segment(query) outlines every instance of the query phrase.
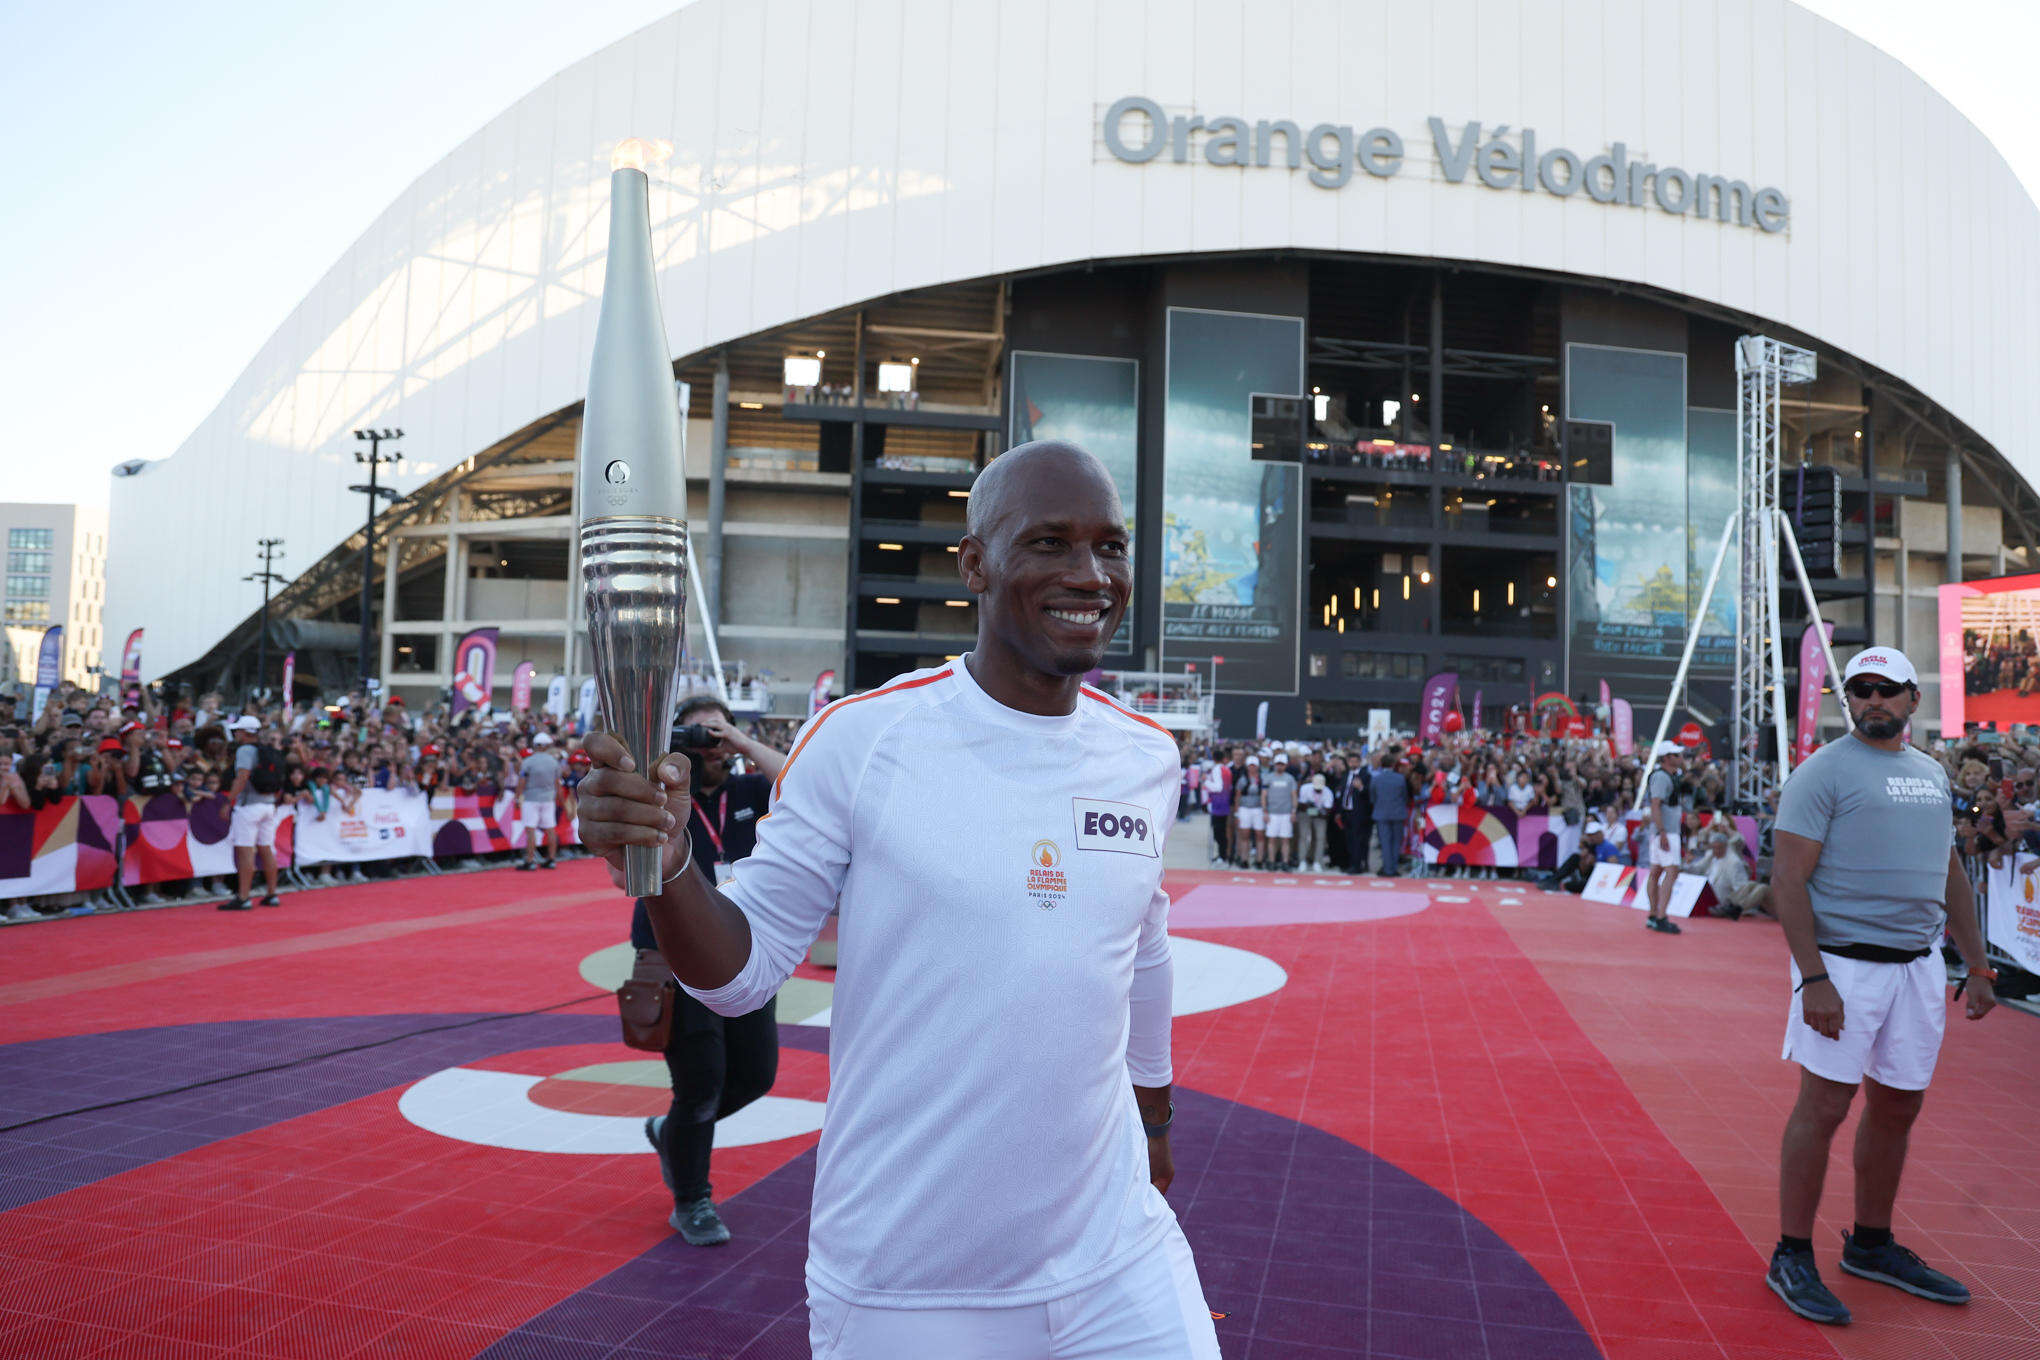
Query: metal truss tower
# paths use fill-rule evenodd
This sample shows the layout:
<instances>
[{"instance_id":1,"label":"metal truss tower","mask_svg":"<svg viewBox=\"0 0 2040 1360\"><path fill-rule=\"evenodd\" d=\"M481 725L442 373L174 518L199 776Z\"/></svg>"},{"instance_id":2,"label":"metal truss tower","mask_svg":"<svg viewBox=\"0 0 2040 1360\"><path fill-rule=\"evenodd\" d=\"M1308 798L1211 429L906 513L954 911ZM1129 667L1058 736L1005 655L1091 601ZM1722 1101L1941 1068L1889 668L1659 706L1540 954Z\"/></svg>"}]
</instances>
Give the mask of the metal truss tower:
<instances>
[{"instance_id":1,"label":"metal truss tower","mask_svg":"<svg viewBox=\"0 0 2040 1360\"><path fill-rule=\"evenodd\" d=\"M1754 334L1737 339L1734 361L1738 380L1740 583L1737 600L1732 739L1731 798L1744 805L1760 805L1779 782L1776 763L1761 759L1761 732L1768 720L1775 728L1777 758L1784 760L1791 747L1786 728L1782 629L1779 614L1779 482L1781 425L1779 399L1782 386L1809 383L1816 375L1816 356L1808 350Z\"/></svg>"},{"instance_id":2,"label":"metal truss tower","mask_svg":"<svg viewBox=\"0 0 2040 1360\"><path fill-rule=\"evenodd\" d=\"M1810 620L1819 620L1819 609L1791 527L1779 508L1781 421L1779 408L1781 387L1811 382L1816 375L1816 356L1809 350L1753 334L1736 341L1735 366L1738 378L1738 509L1722 529L1717 551L1689 625L1687 640L1653 742L1653 752L1669 731L1731 544L1740 541L1729 796L1736 807L1759 809L1789 771L1792 746L1787 731L1783 641L1779 603L1781 550L1790 557ZM1840 672L1823 634L1822 647L1829 678L1838 695L1841 688ZM1763 759L1761 733L1768 724L1775 733L1774 759Z\"/></svg>"}]
</instances>

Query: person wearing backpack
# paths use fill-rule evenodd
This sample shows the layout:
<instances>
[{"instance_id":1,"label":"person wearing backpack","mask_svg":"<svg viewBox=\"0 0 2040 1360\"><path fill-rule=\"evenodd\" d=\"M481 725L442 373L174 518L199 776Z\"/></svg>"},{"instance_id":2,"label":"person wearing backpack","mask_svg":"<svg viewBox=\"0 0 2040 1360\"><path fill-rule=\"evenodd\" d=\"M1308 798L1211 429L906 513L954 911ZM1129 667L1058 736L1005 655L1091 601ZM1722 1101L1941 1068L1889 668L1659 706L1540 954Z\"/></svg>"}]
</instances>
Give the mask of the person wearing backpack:
<instances>
[{"instance_id":1,"label":"person wearing backpack","mask_svg":"<svg viewBox=\"0 0 2040 1360\"><path fill-rule=\"evenodd\" d=\"M277 866L274 845L276 829L284 811L280 798L285 785L286 767L282 752L259 740L260 719L245 714L232 722L234 780L228 792L232 806L231 835L238 871L238 891L232 899L218 903L218 910L249 910L255 862L259 851L267 891L260 904L271 908L282 905L277 894Z\"/></svg>"}]
</instances>

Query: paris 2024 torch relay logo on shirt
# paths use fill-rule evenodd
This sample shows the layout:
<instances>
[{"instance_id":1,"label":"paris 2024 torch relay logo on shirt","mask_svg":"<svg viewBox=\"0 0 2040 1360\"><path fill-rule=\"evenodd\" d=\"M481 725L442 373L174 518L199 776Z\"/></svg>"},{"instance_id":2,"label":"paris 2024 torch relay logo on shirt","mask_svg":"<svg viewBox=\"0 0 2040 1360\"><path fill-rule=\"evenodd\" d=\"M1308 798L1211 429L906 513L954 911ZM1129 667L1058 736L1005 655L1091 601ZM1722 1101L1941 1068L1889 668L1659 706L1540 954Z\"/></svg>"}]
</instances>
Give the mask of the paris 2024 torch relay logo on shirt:
<instances>
[{"instance_id":1,"label":"paris 2024 torch relay logo on shirt","mask_svg":"<svg viewBox=\"0 0 2040 1360\"><path fill-rule=\"evenodd\" d=\"M1035 842L1030 851L1031 862L1027 880L1027 896L1044 910L1053 910L1067 899L1067 878L1061 867L1062 851L1055 841L1044 839Z\"/></svg>"}]
</instances>

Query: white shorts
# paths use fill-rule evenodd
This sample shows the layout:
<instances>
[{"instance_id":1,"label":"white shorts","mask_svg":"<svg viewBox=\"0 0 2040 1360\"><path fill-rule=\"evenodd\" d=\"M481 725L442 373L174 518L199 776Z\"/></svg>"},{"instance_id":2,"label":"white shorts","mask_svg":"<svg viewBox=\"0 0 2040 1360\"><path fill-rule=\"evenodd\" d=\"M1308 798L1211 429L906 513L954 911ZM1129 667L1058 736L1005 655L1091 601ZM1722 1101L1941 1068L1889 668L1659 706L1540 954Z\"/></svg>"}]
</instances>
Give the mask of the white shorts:
<instances>
[{"instance_id":1,"label":"white shorts","mask_svg":"<svg viewBox=\"0 0 2040 1360\"><path fill-rule=\"evenodd\" d=\"M1265 824L1264 811L1261 807L1239 808L1234 815L1236 825L1239 829L1261 831Z\"/></svg>"},{"instance_id":2,"label":"white shorts","mask_svg":"<svg viewBox=\"0 0 2040 1360\"><path fill-rule=\"evenodd\" d=\"M1115 1360L1220 1360L1215 1329L1187 1242L1173 1223L1159 1243L1113 1275L1065 1298L1023 1307L972 1309L890 1309L853 1305L808 1281L812 1360L904 1360L921 1357L968 1357L972 1360L1056 1360L1064 1356L1111 1357Z\"/></svg>"},{"instance_id":3,"label":"white shorts","mask_svg":"<svg viewBox=\"0 0 2040 1360\"><path fill-rule=\"evenodd\" d=\"M557 811L556 805L552 800L544 802L520 802L520 820L522 825L528 829L541 832L556 827Z\"/></svg>"},{"instance_id":4,"label":"white shorts","mask_svg":"<svg viewBox=\"0 0 2040 1360\"><path fill-rule=\"evenodd\" d=\"M1660 849L1659 833L1652 831L1646 833L1648 849L1648 866L1652 868L1667 867L1676 869L1682 867L1681 846L1681 838L1676 835L1668 836L1669 849Z\"/></svg>"},{"instance_id":5,"label":"white shorts","mask_svg":"<svg viewBox=\"0 0 2040 1360\"><path fill-rule=\"evenodd\" d=\"M1822 964L1844 1002L1843 1027L1839 1038L1829 1039L1805 1025L1799 993L1792 996L1782 1056L1820 1077L1853 1086L1866 1076L1885 1086L1903 1090L1925 1090L1931 1080L1944 1032L1947 1006L1945 966L1936 952L1904 964L1871 962L1821 952ZM1795 963L1791 969L1793 986L1798 986L1801 975Z\"/></svg>"},{"instance_id":6,"label":"white shorts","mask_svg":"<svg viewBox=\"0 0 2040 1360\"><path fill-rule=\"evenodd\" d=\"M1287 839L1293 837L1293 814L1266 813L1266 834L1273 839Z\"/></svg>"},{"instance_id":7,"label":"white shorts","mask_svg":"<svg viewBox=\"0 0 2040 1360\"><path fill-rule=\"evenodd\" d=\"M277 827L282 815L282 808L276 802L256 802L236 806L232 811L230 825L231 845L236 848L264 847L273 849Z\"/></svg>"}]
</instances>

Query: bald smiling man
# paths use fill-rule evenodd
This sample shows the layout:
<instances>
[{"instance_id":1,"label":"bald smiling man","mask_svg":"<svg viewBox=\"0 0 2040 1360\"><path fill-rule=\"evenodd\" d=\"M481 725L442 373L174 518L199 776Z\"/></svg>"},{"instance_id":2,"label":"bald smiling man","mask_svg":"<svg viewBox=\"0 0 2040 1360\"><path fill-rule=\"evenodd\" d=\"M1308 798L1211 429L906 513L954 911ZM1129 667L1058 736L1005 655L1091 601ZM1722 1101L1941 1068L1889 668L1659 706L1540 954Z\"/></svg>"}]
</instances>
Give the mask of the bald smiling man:
<instances>
[{"instance_id":1,"label":"bald smiling man","mask_svg":"<svg viewBox=\"0 0 2040 1360\"><path fill-rule=\"evenodd\" d=\"M831 1021L831 1088L816 1174L807 1274L812 1354L837 1360L997 1355L1022 1360L1208 1360L1220 1353L1193 1259L1164 1194L1171 1180L1171 970L1161 852L1177 799L1178 748L1166 731L1082 684L1123 616L1132 590L1131 546L1117 492L1099 460L1071 444L1038 441L997 457L975 481L958 570L980 604L976 647L962 658L830 705L804 727L780 776L754 852L720 891L688 861L688 765L670 756L646 779L612 738L596 735L586 745L598 768L580 787L581 834L622 885L623 846L661 845L667 886L646 904L663 954L688 992L722 1015L744 1015L774 996L834 910L840 911L839 958Z\"/></svg>"}]
</instances>

